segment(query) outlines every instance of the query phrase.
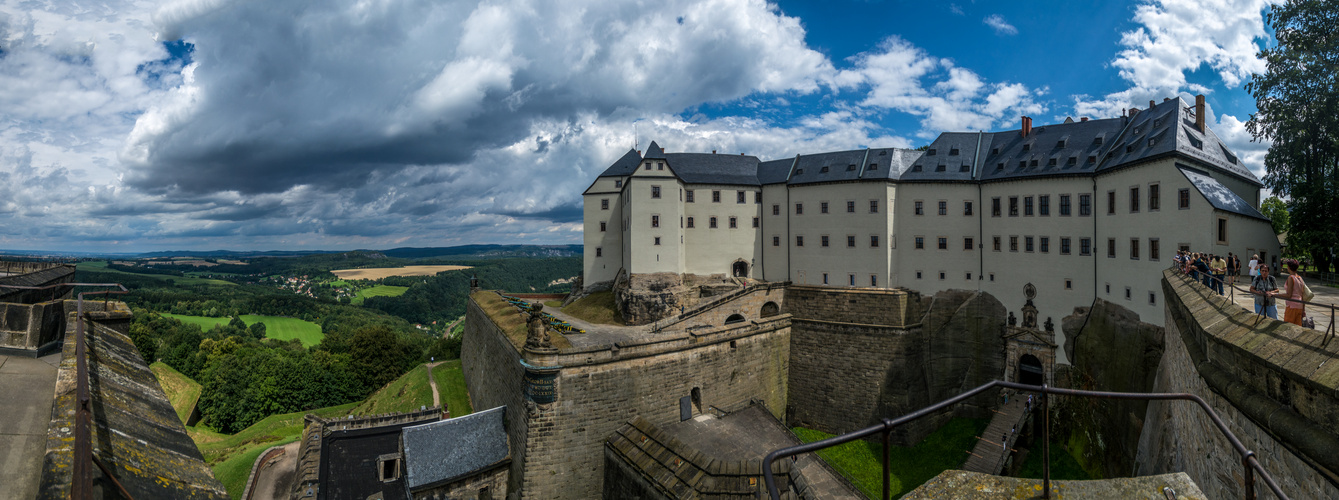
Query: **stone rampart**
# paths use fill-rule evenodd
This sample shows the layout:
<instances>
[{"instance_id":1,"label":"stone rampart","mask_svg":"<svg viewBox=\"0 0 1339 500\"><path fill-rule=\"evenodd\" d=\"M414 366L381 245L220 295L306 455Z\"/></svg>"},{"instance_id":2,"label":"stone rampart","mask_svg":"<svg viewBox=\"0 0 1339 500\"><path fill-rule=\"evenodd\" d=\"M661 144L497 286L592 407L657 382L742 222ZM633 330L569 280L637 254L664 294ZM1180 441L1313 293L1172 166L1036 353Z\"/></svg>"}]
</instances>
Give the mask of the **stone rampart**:
<instances>
[{"instance_id":1,"label":"stone rampart","mask_svg":"<svg viewBox=\"0 0 1339 500\"><path fill-rule=\"evenodd\" d=\"M509 491L519 491L522 498L579 499L598 497L602 490L604 459L603 444L618 428L636 416L658 426L680 421L682 398L687 398L690 417L709 412L712 406L729 409L757 400L776 416L782 415L786 406L790 337L790 316L785 314L681 332L671 332L643 341L591 347L518 351L472 295L468 308L462 355L466 381L474 407L480 410L503 405L524 410L508 413L508 432L514 459Z\"/></svg>"},{"instance_id":2,"label":"stone rampart","mask_svg":"<svg viewBox=\"0 0 1339 500\"><path fill-rule=\"evenodd\" d=\"M40 356L58 349L65 332L63 318L63 300L55 300L33 304L0 303L0 348L19 351L34 356Z\"/></svg>"},{"instance_id":3,"label":"stone rampart","mask_svg":"<svg viewBox=\"0 0 1339 500\"><path fill-rule=\"evenodd\" d=\"M467 303L467 311L461 349L461 355L463 374L473 408L477 411L506 406L506 426L512 458L509 474L508 491L519 491L526 457L526 442L528 435L528 413L525 395L525 370L522 355L472 297Z\"/></svg>"},{"instance_id":4,"label":"stone rampart","mask_svg":"<svg viewBox=\"0 0 1339 500\"><path fill-rule=\"evenodd\" d=\"M5 285L40 288L63 283L73 282L75 275L75 266L66 264L34 263L3 263L10 265L21 265L20 269L11 266L11 270L24 272L20 274L0 276L0 285ZM31 304L67 298L71 298L71 287L60 287L41 289L25 289L0 287L0 302Z\"/></svg>"},{"instance_id":5,"label":"stone rampart","mask_svg":"<svg viewBox=\"0 0 1339 500\"><path fill-rule=\"evenodd\" d=\"M1339 342L1322 346L1322 333L1254 315L1186 278L1168 271L1164 278L1166 347L1155 379L1155 392L1190 392L1205 399L1249 450L1253 450L1264 467L1292 498L1339 498L1339 474L1339 397ZM1139 445L1137 471L1140 475L1184 470L1210 498L1242 498L1244 485L1241 460L1206 414L1189 402L1150 402ZM1262 482L1256 481L1257 496L1271 495Z\"/></svg>"},{"instance_id":6,"label":"stone rampart","mask_svg":"<svg viewBox=\"0 0 1339 500\"><path fill-rule=\"evenodd\" d=\"M723 325L735 315L748 320L757 319L780 314L788 291L785 284L775 283L773 284L754 284L699 305L695 308L678 315L658 321L652 327L652 331L680 331L690 327L697 328L709 325Z\"/></svg>"},{"instance_id":7,"label":"stone rampart","mask_svg":"<svg viewBox=\"0 0 1339 500\"><path fill-rule=\"evenodd\" d=\"M987 294L962 291L945 291L922 300L918 293L902 290L846 289L794 286L789 289L785 309L792 314L790 391L787 423L835 434L849 432L871 425L886 417L896 417L924 407L1003 376L1005 347L1002 335L1007 312L999 301ZM899 427L892 437L900 445L914 445L953 414L947 413ZM994 401L994 394L981 396L954 410L959 415L983 416Z\"/></svg>"}]
</instances>

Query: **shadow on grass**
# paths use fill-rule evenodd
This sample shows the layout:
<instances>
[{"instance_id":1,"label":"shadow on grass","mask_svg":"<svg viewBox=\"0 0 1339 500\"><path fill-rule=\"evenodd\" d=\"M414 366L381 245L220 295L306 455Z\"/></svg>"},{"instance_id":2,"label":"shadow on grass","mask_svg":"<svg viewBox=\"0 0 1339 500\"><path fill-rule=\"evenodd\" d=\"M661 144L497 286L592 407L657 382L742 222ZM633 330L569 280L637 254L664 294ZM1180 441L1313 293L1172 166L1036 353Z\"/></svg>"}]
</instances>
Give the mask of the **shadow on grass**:
<instances>
[{"instance_id":1,"label":"shadow on grass","mask_svg":"<svg viewBox=\"0 0 1339 500\"><path fill-rule=\"evenodd\" d=\"M968 452L975 446L976 438L989 424L989 419L954 418L913 447L891 447L890 452L890 487L893 498L897 498L914 489L945 470L959 469L966 459ZM859 488L868 498L879 498L882 490L881 471L882 444L878 442L857 441L819 451L821 457ZM792 430L805 444L827 438L832 435L809 429L797 427Z\"/></svg>"}]
</instances>

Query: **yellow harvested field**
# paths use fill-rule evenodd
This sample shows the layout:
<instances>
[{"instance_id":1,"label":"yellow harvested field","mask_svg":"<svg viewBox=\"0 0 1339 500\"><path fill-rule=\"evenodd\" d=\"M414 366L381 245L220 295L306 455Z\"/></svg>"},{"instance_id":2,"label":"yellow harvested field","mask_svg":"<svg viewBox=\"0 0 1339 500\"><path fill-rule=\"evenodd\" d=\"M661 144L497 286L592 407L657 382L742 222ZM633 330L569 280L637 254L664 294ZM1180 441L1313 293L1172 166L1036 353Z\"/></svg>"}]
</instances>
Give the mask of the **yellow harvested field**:
<instances>
[{"instance_id":1,"label":"yellow harvested field","mask_svg":"<svg viewBox=\"0 0 1339 500\"><path fill-rule=\"evenodd\" d=\"M330 272L342 279L358 279L375 280L393 276L430 276L441 272L468 269L472 266L446 265L424 265L422 266L408 266L397 268L378 268L334 270Z\"/></svg>"}]
</instances>

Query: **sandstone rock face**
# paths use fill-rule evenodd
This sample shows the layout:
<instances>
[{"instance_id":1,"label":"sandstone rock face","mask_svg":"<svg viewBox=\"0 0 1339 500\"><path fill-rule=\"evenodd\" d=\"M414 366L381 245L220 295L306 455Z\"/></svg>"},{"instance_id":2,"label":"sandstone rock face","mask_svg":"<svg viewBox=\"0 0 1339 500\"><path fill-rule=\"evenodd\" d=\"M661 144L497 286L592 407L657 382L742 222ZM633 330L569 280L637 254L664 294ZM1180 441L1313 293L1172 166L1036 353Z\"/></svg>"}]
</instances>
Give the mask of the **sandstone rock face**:
<instances>
[{"instance_id":1,"label":"sandstone rock face","mask_svg":"<svg viewBox=\"0 0 1339 500\"><path fill-rule=\"evenodd\" d=\"M722 274L706 276L684 275L673 273L654 273L650 274L638 274L627 277L620 275L613 285L616 304L628 326L649 324L678 314L708 301L710 297L720 296L741 289L742 285Z\"/></svg>"},{"instance_id":2,"label":"sandstone rock face","mask_svg":"<svg viewBox=\"0 0 1339 500\"><path fill-rule=\"evenodd\" d=\"M1057 378L1057 383L1078 389L1123 392L1151 392L1164 348L1164 330L1161 326L1140 322L1137 314L1117 304L1097 299L1084 324L1079 311L1061 321L1066 336L1065 347L1074 367L1066 372L1068 380ZM1148 401L1133 400L1061 398L1058 403L1058 435L1073 446L1071 450L1087 471L1095 477L1123 477L1133 474L1139 440ZM1080 325L1082 330L1073 333Z\"/></svg>"}]
</instances>

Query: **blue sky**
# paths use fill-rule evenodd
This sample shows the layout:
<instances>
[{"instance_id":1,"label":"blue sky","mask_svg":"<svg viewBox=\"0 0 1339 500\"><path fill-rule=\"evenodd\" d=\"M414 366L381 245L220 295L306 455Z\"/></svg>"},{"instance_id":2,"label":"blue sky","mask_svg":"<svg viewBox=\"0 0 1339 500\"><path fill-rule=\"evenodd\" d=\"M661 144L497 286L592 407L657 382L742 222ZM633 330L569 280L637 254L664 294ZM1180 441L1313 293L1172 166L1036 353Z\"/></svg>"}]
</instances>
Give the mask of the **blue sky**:
<instances>
[{"instance_id":1,"label":"blue sky","mask_svg":"<svg viewBox=\"0 0 1339 500\"><path fill-rule=\"evenodd\" d=\"M124 252L178 249L340 249L497 243L578 243L580 191L630 146L655 140L670 151L742 152L768 159L805 153L875 146L916 147L944 131L1016 129L1021 114L1044 124L1078 116L1105 118L1165 97L1207 94L1213 129L1260 175L1266 144L1252 142L1243 125L1255 107L1241 86L1264 65L1254 55L1268 39L1261 0L1097 2L963 2L696 0L625 1L579 0L545 1L340 0L273 3L235 0L110 0L95 5L0 0L0 248Z\"/></svg>"}]
</instances>

